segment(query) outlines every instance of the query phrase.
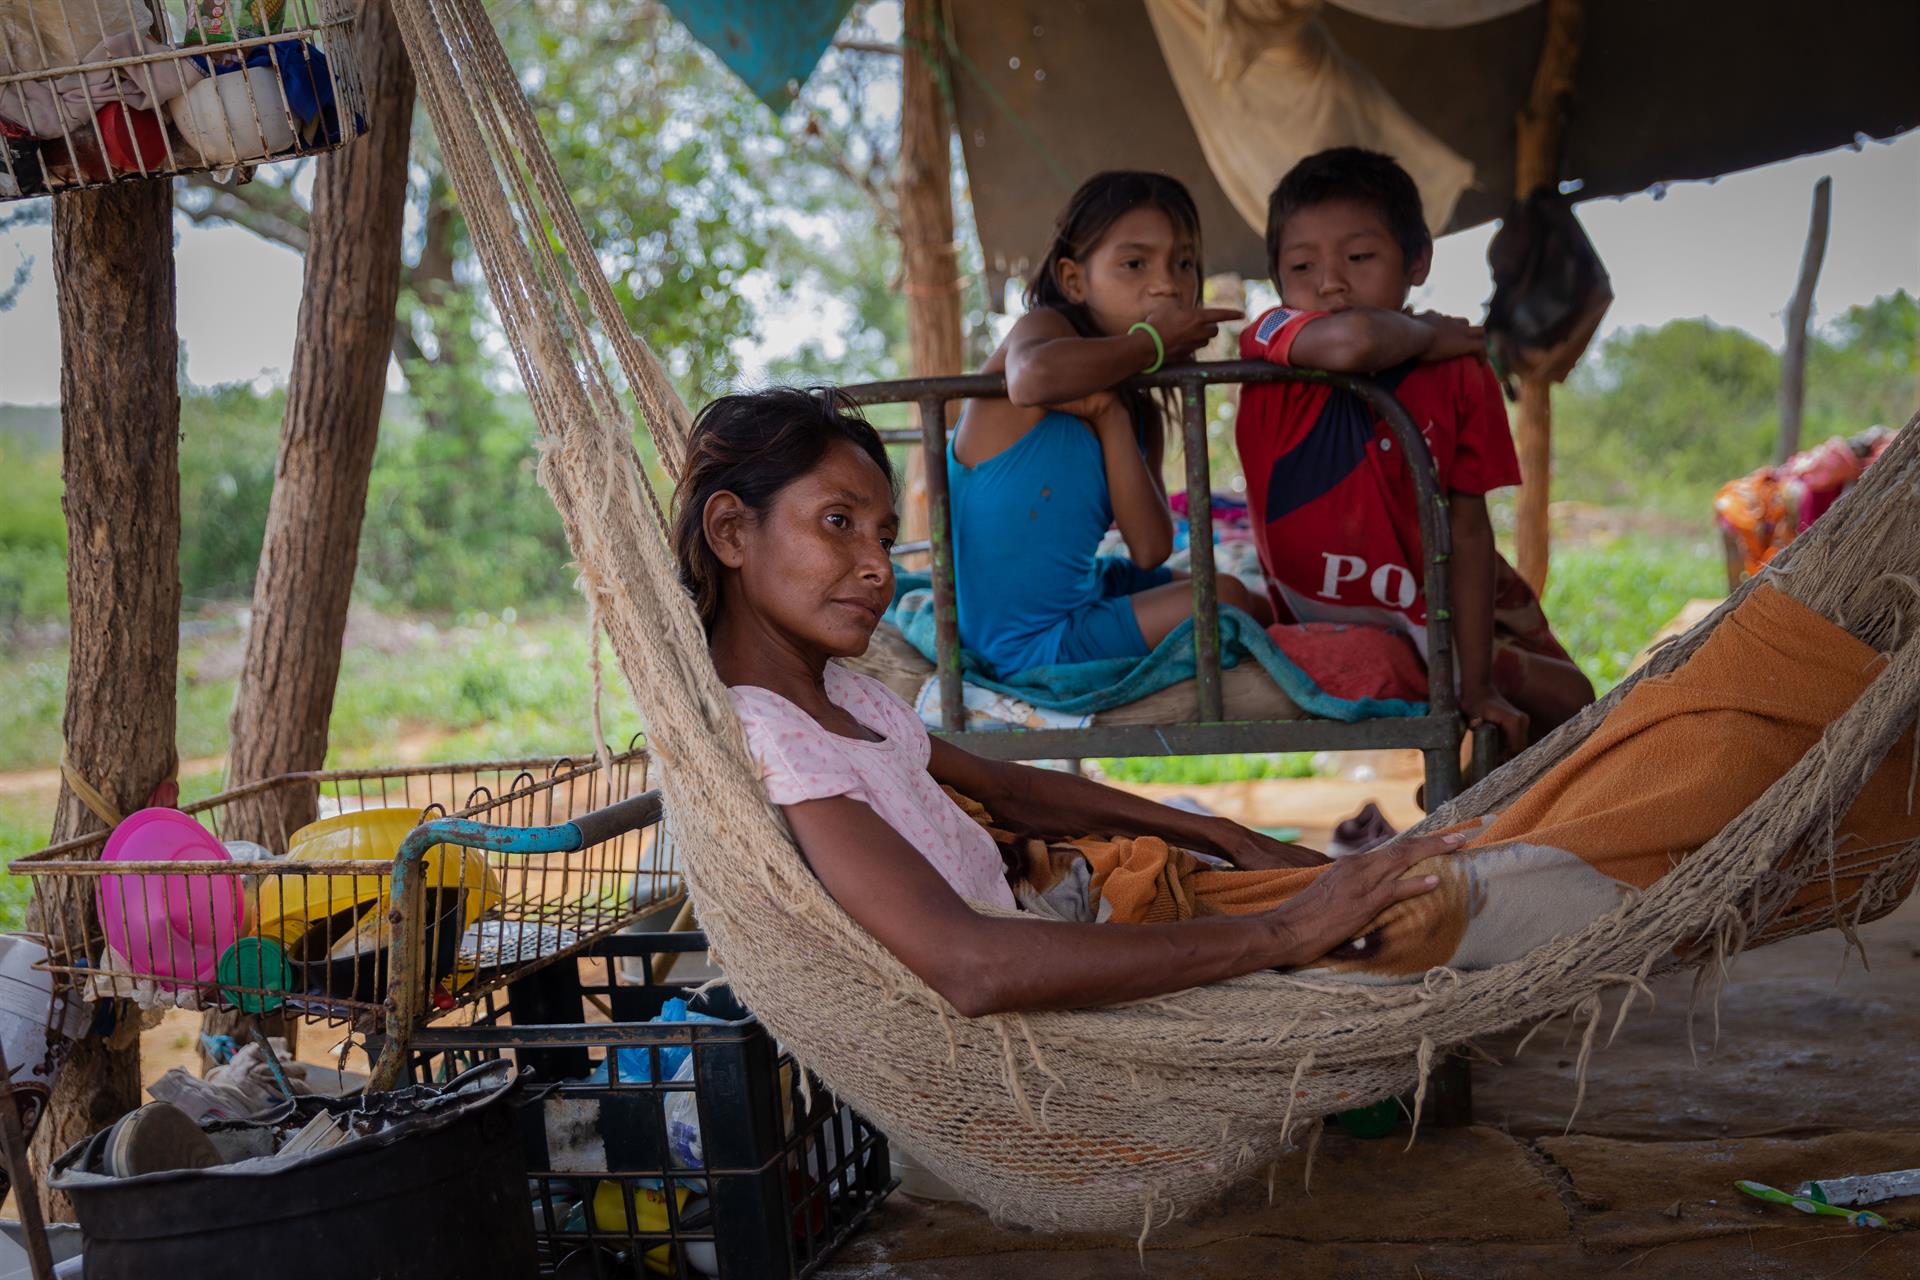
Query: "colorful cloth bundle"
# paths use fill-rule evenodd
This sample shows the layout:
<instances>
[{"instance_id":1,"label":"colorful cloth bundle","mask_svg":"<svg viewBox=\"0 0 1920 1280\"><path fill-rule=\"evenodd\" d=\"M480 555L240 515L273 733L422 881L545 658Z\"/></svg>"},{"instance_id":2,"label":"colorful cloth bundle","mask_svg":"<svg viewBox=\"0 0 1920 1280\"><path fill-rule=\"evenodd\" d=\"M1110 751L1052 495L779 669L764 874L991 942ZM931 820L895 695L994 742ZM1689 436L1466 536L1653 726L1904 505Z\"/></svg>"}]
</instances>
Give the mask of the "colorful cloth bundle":
<instances>
[{"instance_id":1,"label":"colorful cloth bundle","mask_svg":"<svg viewBox=\"0 0 1920 1280\"><path fill-rule=\"evenodd\" d=\"M1876 426L1850 440L1837 436L1799 453L1780 466L1765 466L1722 486L1714 499L1715 520L1742 557L1745 576L1752 576L1831 507L1885 449L1895 433Z\"/></svg>"}]
</instances>

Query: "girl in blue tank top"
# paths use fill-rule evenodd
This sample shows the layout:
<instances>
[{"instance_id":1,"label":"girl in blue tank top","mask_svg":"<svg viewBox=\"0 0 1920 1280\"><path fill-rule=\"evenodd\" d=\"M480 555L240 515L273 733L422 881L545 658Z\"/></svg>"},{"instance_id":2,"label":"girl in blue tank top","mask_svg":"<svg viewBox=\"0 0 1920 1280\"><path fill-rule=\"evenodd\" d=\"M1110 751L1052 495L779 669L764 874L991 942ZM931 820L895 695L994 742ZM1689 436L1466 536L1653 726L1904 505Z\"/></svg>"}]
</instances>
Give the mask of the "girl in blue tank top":
<instances>
[{"instance_id":1,"label":"girl in blue tank top","mask_svg":"<svg viewBox=\"0 0 1920 1280\"><path fill-rule=\"evenodd\" d=\"M1145 655L1193 612L1190 588L1163 567L1172 549L1173 525L1161 477L1165 433L1159 406L1145 393L1117 387L1126 378L1186 358L1215 334L1217 324L1242 313L1199 306L1203 278L1197 210L1182 183L1159 174L1109 171L1085 182L1058 219L1050 248L1027 286L1027 311L982 370L1007 373L1008 399L970 401L949 445L947 463L954 527L959 630L963 645L986 658L1003 678L1040 666ZM1231 576L1219 577L1219 599L1269 621L1266 605ZM1128 546L1127 558L1097 556L1099 540L1116 521Z\"/></svg>"}]
</instances>

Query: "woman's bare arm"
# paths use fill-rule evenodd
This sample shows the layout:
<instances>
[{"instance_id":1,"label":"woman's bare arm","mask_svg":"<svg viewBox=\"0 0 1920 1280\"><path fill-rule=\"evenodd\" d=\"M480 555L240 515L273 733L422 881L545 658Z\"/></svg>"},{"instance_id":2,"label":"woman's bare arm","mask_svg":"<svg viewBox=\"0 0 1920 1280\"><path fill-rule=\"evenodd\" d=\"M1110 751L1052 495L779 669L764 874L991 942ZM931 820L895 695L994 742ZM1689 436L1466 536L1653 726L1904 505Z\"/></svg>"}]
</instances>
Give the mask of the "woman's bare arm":
<instances>
[{"instance_id":1,"label":"woman's bare arm","mask_svg":"<svg viewBox=\"0 0 1920 1280\"><path fill-rule=\"evenodd\" d=\"M810 868L849 915L964 1016L1098 1006L1155 996L1264 969L1305 965L1361 933L1374 916L1393 902L1427 893L1438 883L1435 876L1400 878L1416 861L1453 849L1464 836L1424 837L1343 859L1318 875L1309 887L1274 911L1248 916L1206 918L1161 925L1094 925L978 915L911 846L866 804L842 795L782 807Z\"/></svg>"},{"instance_id":2,"label":"woman's bare arm","mask_svg":"<svg viewBox=\"0 0 1920 1280\"><path fill-rule=\"evenodd\" d=\"M1069 773L1022 764L984 759L941 739L934 739L928 770L936 780L982 803L1000 825L1054 838L1087 834L1159 837L1178 847L1214 854L1246 870L1322 865L1329 860L1315 850L1279 842L1224 818L1191 813Z\"/></svg>"}]
</instances>

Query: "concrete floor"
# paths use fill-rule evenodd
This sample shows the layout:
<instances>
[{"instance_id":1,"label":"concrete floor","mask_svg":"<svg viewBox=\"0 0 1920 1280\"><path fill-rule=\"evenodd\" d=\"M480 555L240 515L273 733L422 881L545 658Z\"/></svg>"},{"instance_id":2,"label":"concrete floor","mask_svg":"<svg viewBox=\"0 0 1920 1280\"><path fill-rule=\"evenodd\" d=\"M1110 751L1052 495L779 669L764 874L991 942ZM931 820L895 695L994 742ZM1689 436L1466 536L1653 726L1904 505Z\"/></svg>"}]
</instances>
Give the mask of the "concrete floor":
<instances>
[{"instance_id":1,"label":"concrete floor","mask_svg":"<svg viewBox=\"0 0 1920 1280\"><path fill-rule=\"evenodd\" d=\"M1717 1048L1711 1008L1699 1009L1693 1032L1699 1063L1687 1053L1690 976L1676 974L1656 983L1657 1007L1635 1011L1612 1047L1595 1053L1583 1108L1566 1134L1574 1090L1573 1053L1549 1027L1514 1061L1515 1036L1491 1037L1483 1046L1505 1065L1475 1068L1476 1126L1422 1132L1410 1152L1402 1139L1366 1142L1329 1132L1316 1161L1310 1198L1284 1165L1276 1204L1268 1206L1264 1185L1235 1194L1220 1208L1154 1234L1142 1257L1131 1238L1045 1235L996 1227L972 1207L894 1197L818 1276L842 1280L1090 1279L1115 1276L1198 1277L1552 1277L1556 1280L1682 1276L1890 1280L1920 1277L1920 1196L1879 1207L1899 1230L1869 1231L1751 1201L1732 1188L1737 1177L1789 1188L1801 1180L1920 1166L1920 901L1911 903L1861 932L1871 970L1844 954L1837 932L1802 938L1741 956L1721 1005Z\"/></svg>"}]
</instances>

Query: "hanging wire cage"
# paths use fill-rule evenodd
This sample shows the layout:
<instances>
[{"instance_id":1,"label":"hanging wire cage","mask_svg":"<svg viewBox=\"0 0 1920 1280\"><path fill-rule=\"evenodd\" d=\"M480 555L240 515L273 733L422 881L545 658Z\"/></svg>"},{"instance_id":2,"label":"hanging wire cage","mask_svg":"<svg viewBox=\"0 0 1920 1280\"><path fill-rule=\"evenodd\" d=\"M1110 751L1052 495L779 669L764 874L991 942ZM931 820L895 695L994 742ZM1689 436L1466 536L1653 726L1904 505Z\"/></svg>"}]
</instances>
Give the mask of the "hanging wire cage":
<instances>
[{"instance_id":1,"label":"hanging wire cage","mask_svg":"<svg viewBox=\"0 0 1920 1280\"><path fill-rule=\"evenodd\" d=\"M312 155L336 148L366 129L366 105L352 46L353 0L0 0L0 200L20 199L127 180L215 170L246 178L257 164Z\"/></svg>"},{"instance_id":2,"label":"hanging wire cage","mask_svg":"<svg viewBox=\"0 0 1920 1280\"><path fill-rule=\"evenodd\" d=\"M218 846L197 853L192 845L156 855L129 841L118 861L106 833L97 833L16 858L10 870L32 877L47 935L47 968L74 985L85 1000L126 999L145 1008L285 1010L307 1020L406 1037L411 1026L470 1005L486 993L572 955L686 892L669 837L660 823L591 827L588 817L646 796L650 757L637 744L600 762L593 755L289 774L252 783L186 806L172 821L194 820ZM424 883L411 907L423 915L410 943L394 879L398 846L417 823L452 818L506 832L580 822L588 832L573 846L543 853L498 840L494 848L436 845L423 859ZM394 986L418 987L395 1027ZM157 812L149 810L120 824L126 829Z\"/></svg>"}]
</instances>

